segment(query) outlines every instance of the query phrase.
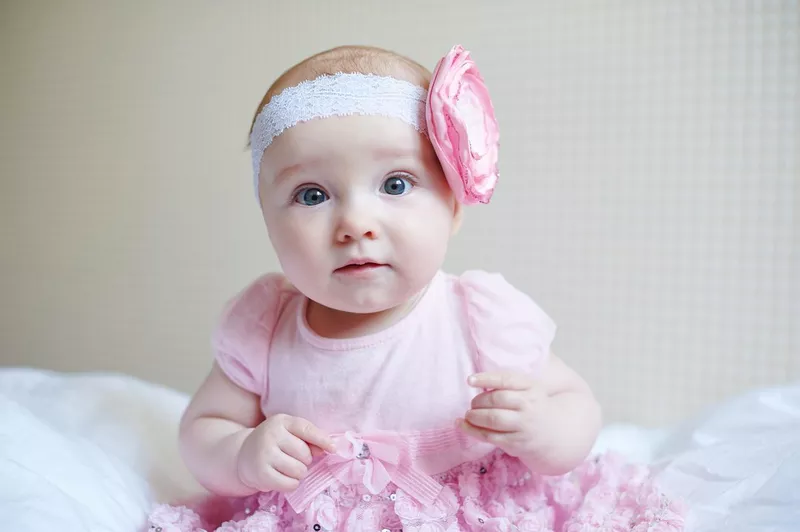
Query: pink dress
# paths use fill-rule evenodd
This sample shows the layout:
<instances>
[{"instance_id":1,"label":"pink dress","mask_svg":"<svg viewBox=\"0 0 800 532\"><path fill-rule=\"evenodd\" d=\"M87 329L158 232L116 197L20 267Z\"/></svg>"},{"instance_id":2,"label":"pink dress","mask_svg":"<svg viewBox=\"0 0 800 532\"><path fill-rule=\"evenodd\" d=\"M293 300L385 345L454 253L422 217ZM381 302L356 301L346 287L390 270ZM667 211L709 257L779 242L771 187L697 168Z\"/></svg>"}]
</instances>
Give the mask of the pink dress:
<instances>
[{"instance_id":1,"label":"pink dress","mask_svg":"<svg viewBox=\"0 0 800 532\"><path fill-rule=\"evenodd\" d=\"M476 391L465 384L468 376L477 371L507 368L535 371L547 360L556 325L529 297L512 287L499 275L472 270L457 277L440 271L409 315L382 332L352 339L333 339L316 336L305 321L306 299L279 274L268 274L247 287L228 305L214 339L217 362L230 378L240 386L260 396L264 416L281 413L303 417L334 435L339 451L316 460L298 489L289 494L263 493L240 499L211 498L192 506L160 505L151 512L148 525L157 532L240 531L264 532L273 531L567 531L600 530L671 531L684 530L681 508L654 487L645 468L626 463L611 455L592 458L567 475L551 478L533 474L518 460L487 444L470 438L454 428L454 421L465 414Z\"/></svg>"}]
</instances>

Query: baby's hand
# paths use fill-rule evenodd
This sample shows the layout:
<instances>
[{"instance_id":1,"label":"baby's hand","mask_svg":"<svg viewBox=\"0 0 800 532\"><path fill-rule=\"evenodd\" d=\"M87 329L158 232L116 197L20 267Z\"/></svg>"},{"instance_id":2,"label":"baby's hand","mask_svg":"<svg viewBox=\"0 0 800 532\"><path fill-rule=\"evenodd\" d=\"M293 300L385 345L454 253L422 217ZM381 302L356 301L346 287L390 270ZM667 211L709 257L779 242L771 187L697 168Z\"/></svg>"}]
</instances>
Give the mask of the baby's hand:
<instances>
[{"instance_id":1,"label":"baby's hand","mask_svg":"<svg viewBox=\"0 0 800 532\"><path fill-rule=\"evenodd\" d=\"M537 437L537 430L543 425L537 422L546 414L548 396L542 387L531 377L520 373L505 372L475 374L469 378L468 385L486 390L478 395L472 400L471 407L463 419L458 420L460 428L472 436L495 445L510 455L521 458L539 452L540 443L544 444L544 438Z\"/></svg>"},{"instance_id":2,"label":"baby's hand","mask_svg":"<svg viewBox=\"0 0 800 532\"><path fill-rule=\"evenodd\" d=\"M277 491L286 492L294 490L305 476L314 456L322 451L334 452L334 445L326 434L307 420L282 414L277 414L267 419L254 429L243 443L239 453L237 466L241 482L254 489L261 491Z\"/></svg>"}]
</instances>

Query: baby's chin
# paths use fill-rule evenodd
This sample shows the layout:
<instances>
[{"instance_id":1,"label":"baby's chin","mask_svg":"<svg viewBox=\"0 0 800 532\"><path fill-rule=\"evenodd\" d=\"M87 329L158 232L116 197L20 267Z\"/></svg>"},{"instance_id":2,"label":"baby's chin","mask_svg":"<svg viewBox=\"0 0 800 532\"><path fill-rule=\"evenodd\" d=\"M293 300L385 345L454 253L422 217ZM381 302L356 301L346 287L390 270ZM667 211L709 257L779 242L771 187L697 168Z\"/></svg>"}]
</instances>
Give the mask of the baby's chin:
<instances>
[{"instance_id":1,"label":"baby's chin","mask_svg":"<svg viewBox=\"0 0 800 532\"><path fill-rule=\"evenodd\" d=\"M356 288L349 286L337 286L313 295L317 297L309 297L316 303L336 312L365 315L386 313L406 308L416 300L416 296L419 290L415 287L403 286L375 287Z\"/></svg>"},{"instance_id":2,"label":"baby's chin","mask_svg":"<svg viewBox=\"0 0 800 532\"><path fill-rule=\"evenodd\" d=\"M356 297L355 293L344 297L325 297L319 298L316 302L335 312L366 315L386 313L407 305L413 296L402 294L403 295L374 294L370 297Z\"/></svg>"},{"instance_id":3,"label":"baby's chin","mask_svg":"<svg viewBox=\"0 0 800 532\"><path fill-rule=\"evenodd\" d=\"M335 274L326 279L309 279L308 277L287 275L291 283L306 297L318 305L334 312L363 315L387 313L406 308L414 304L430 282L432 275L426 275L422 272L413 272L418 275L410 275L407 271L389 266L379 271Z\"/></svg>"}]
</instances>

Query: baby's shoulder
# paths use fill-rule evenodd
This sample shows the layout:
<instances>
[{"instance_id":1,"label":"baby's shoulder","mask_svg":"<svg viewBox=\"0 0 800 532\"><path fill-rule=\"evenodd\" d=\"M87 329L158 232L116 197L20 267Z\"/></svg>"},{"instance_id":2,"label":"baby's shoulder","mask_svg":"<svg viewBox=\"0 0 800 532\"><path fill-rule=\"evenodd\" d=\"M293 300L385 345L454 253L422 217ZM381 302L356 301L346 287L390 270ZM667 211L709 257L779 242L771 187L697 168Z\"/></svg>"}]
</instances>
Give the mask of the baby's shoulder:
<instances>
[{"instance_id":1,"label":"baby's shoulder","mask_svg":"<svg viewBox=\"0 0 800 532\"><path fill-rule=\"evenodd\" d=\"M468 270L458 275L448 274L447 279L453 295L457 297L479 360L486 369L532 367L537 366L547 358L556 332L556 324L551 318L528 294L512 285L502 274L480 270Z\"/></svg>"},{"instance_id":2,"label":"baby's shoulder","mask_svg":"<svg viewBox=\"0 0 800 532\"><path fill-rule=\"evenodd\" d=\"M532 298L525 292L512 285L501 273L474 269L467 270L460 274L445 274L449 288L449 292L463 301L469 310L489 309L493 307L498 307L492 310L502 311L506 309L512 310L521 306L536 306Z\"/></svg>"},{"instance_id":3,"label":"baby's shoulder","mask_svg":"<svg viewBox=\"0 0 800 532\"><path fill-rule=\"evenodd\" d=\"M228 301L223 312L223 319L252 318L266 313L279 311L282 305L292 296L299 293L282 273L272 272L261 275L247 285Z\"/></svg>"},{"instance_id":4,"label":"baby's shoulder","mask_svg":"<svg viewBox=\"0 0 800 532\"><path fill-rule=\"evenodd\" d=\"M214 343L219 347L225 344L246 344L251 343L256 339L266 340L271 338L273 330L288 301L299 294L282 273L268 273L259 277L247 285L226 303L216 326L214 336Z\"/></svg>"},{"instance_id":5,"label":"baby's shoulder","mask_svg":"<svg viewBox=\"0 0 800 532\"><path fill-rule=\"evenodd\" d=\"M213 334L213 345L216 359L222 370L238 385L254 393L261 395L266 394L266 366L275 326L288 301L299 293L281 273L267 273L253 281L227 302Z\"/></svg>"}]
</instances>

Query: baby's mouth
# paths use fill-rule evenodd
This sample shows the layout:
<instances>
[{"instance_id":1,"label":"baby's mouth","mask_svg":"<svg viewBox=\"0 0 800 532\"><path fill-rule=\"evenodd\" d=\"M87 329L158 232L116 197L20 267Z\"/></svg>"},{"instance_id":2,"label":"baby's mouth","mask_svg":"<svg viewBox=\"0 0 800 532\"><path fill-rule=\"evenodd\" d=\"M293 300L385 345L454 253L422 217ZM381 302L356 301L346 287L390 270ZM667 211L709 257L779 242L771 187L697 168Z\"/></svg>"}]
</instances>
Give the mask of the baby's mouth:
<instances>
[{"instance_id":1,"label":"baby's mouth","mask_svg":"<svg viewBox=\"0 0 800 532\"><path fill-rule=\"evenodd\" d=\"M374 272L389 266L387 264L366 260L361 261L353 261L343 266L336 269L333 273L346 274L365 274Z\"/></svg>"}]
</instances>

